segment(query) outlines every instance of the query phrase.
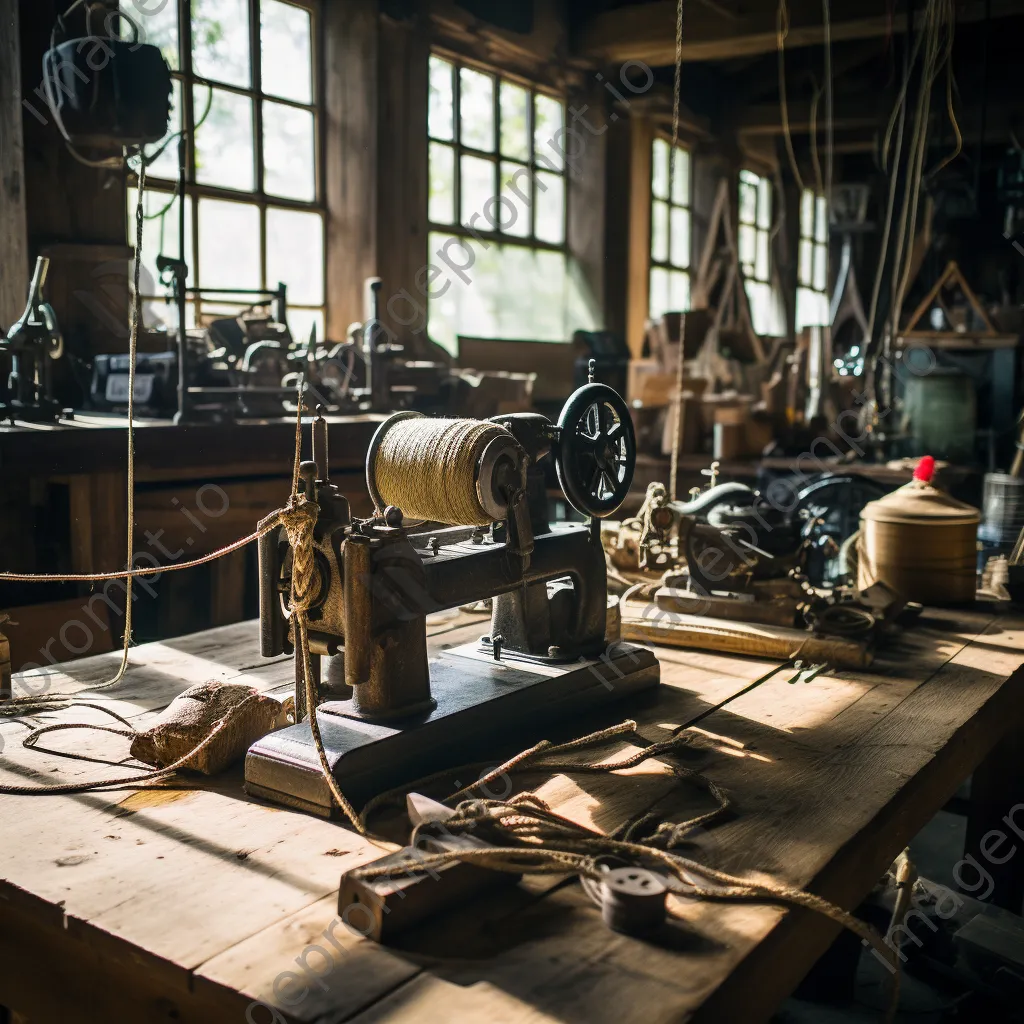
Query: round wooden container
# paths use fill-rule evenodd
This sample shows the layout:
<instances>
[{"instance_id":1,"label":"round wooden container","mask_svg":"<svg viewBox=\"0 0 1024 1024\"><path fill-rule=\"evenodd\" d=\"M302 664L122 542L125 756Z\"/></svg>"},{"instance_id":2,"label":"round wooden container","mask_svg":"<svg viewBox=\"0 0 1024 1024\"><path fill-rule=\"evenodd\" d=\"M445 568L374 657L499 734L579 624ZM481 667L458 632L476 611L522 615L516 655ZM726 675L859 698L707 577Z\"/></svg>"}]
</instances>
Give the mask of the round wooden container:
<instances>
[{"instance_id":1,"label":"round wooden container","mask_svg":"<svg viewBox=\"0 0 1024 1024\"><path fill-rule=\"evenodd\" d=\"M880 580L906 599L932 605L954 604L974 601L976 587L977 531L981 515L977 509L955 499L930 483L917 479L865 507L860 516L861 531L858 546L858 586L862 589Z\"/></svg>"}]
</instances>

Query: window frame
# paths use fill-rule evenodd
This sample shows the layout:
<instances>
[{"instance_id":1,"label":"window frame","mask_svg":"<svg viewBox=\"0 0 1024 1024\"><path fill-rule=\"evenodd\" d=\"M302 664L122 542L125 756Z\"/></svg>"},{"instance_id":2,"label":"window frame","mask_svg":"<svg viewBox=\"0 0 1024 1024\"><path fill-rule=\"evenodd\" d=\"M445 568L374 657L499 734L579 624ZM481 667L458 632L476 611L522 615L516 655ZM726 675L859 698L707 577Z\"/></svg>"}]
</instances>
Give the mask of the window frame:
<instances>
[{"instance_id":1,"label":"window frame","mask_svg":"<svg viewBox=\"0 0 1024 1024\"><path fill-rule=\"evenodd\" d=\"M323 249L321 261L322 302L319 306L293 302L289 296L287 308L319 314L326 325L328 304L327 283L327 208L325 198L323 97L324 93L320 0L278 0L307 12L310 18L310 48L311 100L309 104L263 92L260 0L246 0L249 23L248 40L250 68L249 86L238 86L197 75L193 69L191 0L170 0L177 9L178 67L170 72L180 91L179 127L187 128L185 192L191 235L191 253L183 254L189 269L187 288L201 288L199 215L200 199L214 199L257 208L259 219L259 268L263 289L275 290L279 282L267 281L267 210L272 209L319 214L322 227ZM251 103L254 188L250 191L196 181L195 92L196 86L244 97ZM311 113L313 124L313 165L314 197L310 201L278 196L266 193L263 129L263 103L275 103ZM245 308L254 302L225 296L211 298L189 297L197 324L202 319L204 306ZM146 175L146 193L164 196L167 203L178 197L178 179ZM127 188L138 188L138 175L129 170ZM137 21L139 17L128 0L126 13ZM161 300L165 295L142 295L143 300ZM175 138L167 149L176 156L178 143ZM134 210L128 211L129 221L134 221ZM176 214L173 233L177 236ZM222 315L214 311L205 315Z\"/></svg>"},{"instance_id":2,"label":"window frame","mask_svg":"<svg viewBox=\"0 0 1024 1024\"><path fill-rule=\"evenodd\" d=\"M652 282L654 269L661 269L669 274L680 273L685 274L687 285L687 300L685 309L663 311L684 312L689 310L692 299L693 235L693 156L690 147L677 140L675 148L678 153L685 154L688 166L686 176L686 194L682 202L676 202L673 196L672 168L672 140L657 132L650 142L651 159L649 188L650 194L650 213L649 222L647 287L648 291L648 316L653 319L651 302L653 293ZM689 224L687 233L689 242L685 267L672 262L672 213L674 209L685 210ZM658 260L653 253L655 204L663 201L668 206L668 217L666 227L666 259ZM657 196L654 189L655 169L655 148L660 141L667 147L669 160L666 170L668 176L666 196L662 197Z\"/></svg>"},{"instance_id":3,"label":"window frame","mask_svg":"<svg viewBox=\"0 0 1024 1024\"><path fill-rule=\"evenodd\" d=\"M513 245L532 250L543 250L570 255L568 236L569 232L570 178L567 161L563 155L561 169L538 163L535 132L536 96L542 96L555 100L562 105L564 127L567 114L567 95L522 77L467 58L443 47L431 46L429 54L452 65L452 139L432 136L428 116L426 143L429 182L431 143L447 146L453 150L453 221L449 223L432 220L429 215L429 186L428 198L427 234L444 233L451 237L476 238L504 246ZM501 174L501 162L512 162L526 167L530 180L529 235L512 234L502 230L463 224L461 219L462 191L462 155L489 160L494 166L492 197L501 196L504 190ZM490 153L462 143L461 109L461 68L489 75L494 84L492 102L495 148ZM527 134L530 154L526 159L501 152L501 96L500 84L503 80L525 90L529 96ZM562 241L556 244L536 237L537 171L555 174L561 177L563 182Z\"/></svg>"}]
</instances>

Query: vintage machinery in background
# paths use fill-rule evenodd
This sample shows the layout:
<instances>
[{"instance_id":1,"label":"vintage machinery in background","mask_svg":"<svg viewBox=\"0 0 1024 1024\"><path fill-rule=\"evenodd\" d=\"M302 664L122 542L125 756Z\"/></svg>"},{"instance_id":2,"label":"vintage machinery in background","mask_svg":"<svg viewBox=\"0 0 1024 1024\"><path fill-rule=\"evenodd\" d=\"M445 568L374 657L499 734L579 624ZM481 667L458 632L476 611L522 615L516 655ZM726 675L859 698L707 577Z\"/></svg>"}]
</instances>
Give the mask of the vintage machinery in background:
<instances>
[{"instance_id":1,"label":"vintage machinery in background","mask_svg":"<svg viewBox=\"0 0 1024 1024\"><path fill-rule=\"evenodd\" d=\"M664 484L651 483L637 517L605 525L603 536L613 588L620 591L624 636L636 639L653 629L650 640L699 647L702 633L712 637L711 644L738 642L723 648L747 653L778 654L805 648L811 657L848 667L863 667L869 657L866 641L878 623L904 607L881 589L868 602L834 584L844 583L838 564L841 547L857 529L858 504L852 498L883 494L885 489L854 476L826 476L788 491L789 498L776 488L770 498L738 482L715 484L717 466L713 463L710 488L693 491L689 502L670 501ZM712 625L715 619L737 624L733 631ZM743 633L743 622L765 627Z\"/></svg>"},{"instance_id":2,"label":"vintage machinery in background","mask_svg":"<svg viewBox=\"0 0 1024 1024\"><path fill-rule=\"evenodd\" d=\"M408 411L396 414L380 425L366 458L367 483L378 513L369 520L352 520L348 503L327 477L326 429L321 419L313 425L313 461L301 464L302 491L317 503L315 597L310 614L310 643L323 701L316 710L329 764L344 792L357 803L388 788L470 759L511 752L544 721L573 720L586 710L658 683L658 664L651 653L608 635L605 562L598 520L614 511L628 492L636 453L627 407L613 389L593 382L574 392L556 424L537 414L506 415L489 420L433 420ZM246 758L246 785L250 793L326 816L332 804L306 716L312 712L299 697L296 725L256 742ZM262 654L269 657L293 650L297 638L286 608L295 554L283 533L262 538L260 550ZM426 615L492 597L491 632L480 641L427 659ZM552 452L565 495L588 521L553 525L548 521L543 461Z\"/></svg>"},{"instance_id":3,"label":"vintage machinery in background","mask_svg":"<svg viewBox=\"0 0 1024 1024\"><path fill-rule=\"evenodd\" d=\"M278 416L287 411L287 402L295 403L295 384L287 376L305 368L308 361L306 350L295 342L287 326L287 291L281 283L274 291L235 289L228 294L250 296L255 304L236 315L214 318L206 328L186 332L185 398L183 420ZM172 416L181 411L181 394L178 386L180 349L175 336L173 344L163 351L137 353L135 392L136 410L143 415ZM125 354L99 354L94 361L90 396L93 407L121 412L127 408L129 356ZM191 298L215 298L227 292L222 289L186 289ZM158 263L162 271L176 280L177 262L160 257Z\"/></svg>"},{"instance_id":4,"label":"vintage machinery in background","mask_svg":"<svg viewBox=\"0 0 1024 1024\"><path fill-rule=\"evenodd\" d=\"M61 405L53 396L52 364L64 354L64 341L53 309L42 297L50 260L41 255L36 261L24 313L0 340L0 367L5 357L9 365L0 379L0 413L6 418L42 422L55 421L62 413Z\"/></svg>"}]
</instances>

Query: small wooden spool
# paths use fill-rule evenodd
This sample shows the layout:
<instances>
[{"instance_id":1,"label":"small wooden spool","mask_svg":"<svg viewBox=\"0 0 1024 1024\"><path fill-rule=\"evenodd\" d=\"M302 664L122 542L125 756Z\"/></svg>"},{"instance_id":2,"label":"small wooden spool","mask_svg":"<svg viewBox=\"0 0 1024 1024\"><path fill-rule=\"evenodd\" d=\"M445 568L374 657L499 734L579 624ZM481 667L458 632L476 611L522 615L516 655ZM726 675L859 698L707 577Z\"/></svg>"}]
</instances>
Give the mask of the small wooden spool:
<instances>
[{"instance_id":1,"label":"small wooden spool","mask_svg":"<svg viewBox=\"0 0 1024 1024\"><path fill-rule=\"evenodd\" d=\"M865 506L861 514L861 531L858 546L858 588L863 589L878 581L885 583L905 599L931 605L957 604L974 601L976 588L977 534L980 515L977 509L958 500L931 484L929 471L894 492Z\"/></svg>"}]
</instances>

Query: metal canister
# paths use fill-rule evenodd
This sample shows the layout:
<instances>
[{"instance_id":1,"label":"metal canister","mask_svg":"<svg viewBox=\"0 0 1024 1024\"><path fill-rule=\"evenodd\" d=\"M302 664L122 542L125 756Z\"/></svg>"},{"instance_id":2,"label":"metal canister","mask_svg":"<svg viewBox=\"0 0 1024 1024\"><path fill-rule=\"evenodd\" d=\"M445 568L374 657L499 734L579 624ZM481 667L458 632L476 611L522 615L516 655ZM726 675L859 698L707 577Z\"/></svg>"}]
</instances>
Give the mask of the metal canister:
<instances>
[{"instance_id":1,"label":"metal canister","mask_svg":"<svg viewBox=\"0 0 1024 1024\"><path fill-rule=\"evenodd\" d=\"M977 533L980 516L978 509L957 500L925 479L915 478L912 482L865 506L860 516L861 532L858 547L858 586L863 589L880 580L906 599L932 605L956 604L974 601L976 586Z\"/></svg>"}]
</instances>

